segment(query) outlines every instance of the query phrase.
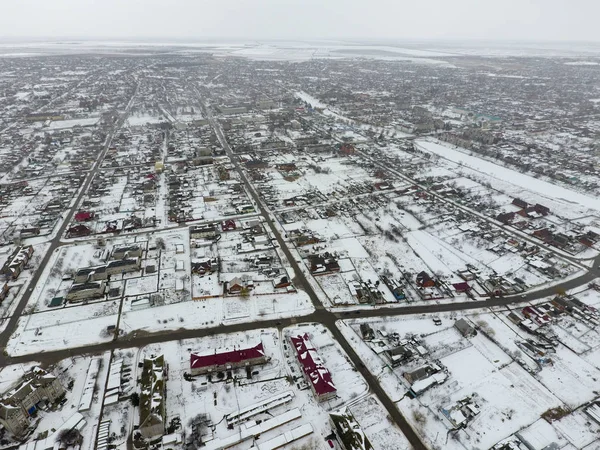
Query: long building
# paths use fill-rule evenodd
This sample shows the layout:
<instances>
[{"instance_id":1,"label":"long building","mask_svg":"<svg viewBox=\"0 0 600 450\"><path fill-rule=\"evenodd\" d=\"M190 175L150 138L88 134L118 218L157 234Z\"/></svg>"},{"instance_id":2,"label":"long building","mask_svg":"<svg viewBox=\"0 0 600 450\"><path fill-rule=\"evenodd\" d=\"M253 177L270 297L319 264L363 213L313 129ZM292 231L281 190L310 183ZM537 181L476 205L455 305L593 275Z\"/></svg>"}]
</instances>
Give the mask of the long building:
<instances>
[{"instance_id":1,"label":"long building","mask_svg":"<svg viewBox=\"0 0 600 450\"><path fill-rule=\"evenodd\" d=\"M208 373L218 372L237 368L264 364L270 360L265 354L262 342L261 342L252 347L235 349L223 349L213 350L202 353L192 353L190 356L190 369L192 375L200 375Z\"/></svg>"},{"instance_id":2,"label":"long building","mask_svg":"<svg viewBox=\"0 0 600 450\"><path fill-rule=\"evenodd\" d=\"M312 390L315 397L319 402L328 400L336 396L337 391L332 379L331 374L324 364L310 340L308 334L289 337L292 346L295 350L305 378Z\"/></svg>"},{"instance_id":3,"label":"long building","mask_svg":"<svg viewBox=\"0 0 600 450\"><path fill-rule=\"evenodd\" d=\"M150 442L154 441L162 437L165 432L165 426L166 410L165 403L166 381L166 374L164 356L161 355L154 358L145 359L143 363L143 369L141 379L141 387L139 411L140 411L140 421L139 430L144 439Z\"/></svg>"},{"instance_id":4,"label":"long building","mask_svg":"<svg viewBox=\"0 0 600 450\"><path fill-rule=\"evenodd\" d=\"M112 259L119 260L126 258L138 257L142 257L142 247L138 245L132 245L130 246L118 247L113 250Z\"/></svg>"},{"instance_id":5,"label":"long building","mask_svg":"<svg viewBox=\"0 0 600 450\"><path fill-rule=\"evenodd\" d=\"M103 296L106 290L106 281L101 281L99 282L88 282L86 283L73 285L69 291L66 296L67 301L74 303L88 299L95 298Z\"/></svg>"}]
</instances>

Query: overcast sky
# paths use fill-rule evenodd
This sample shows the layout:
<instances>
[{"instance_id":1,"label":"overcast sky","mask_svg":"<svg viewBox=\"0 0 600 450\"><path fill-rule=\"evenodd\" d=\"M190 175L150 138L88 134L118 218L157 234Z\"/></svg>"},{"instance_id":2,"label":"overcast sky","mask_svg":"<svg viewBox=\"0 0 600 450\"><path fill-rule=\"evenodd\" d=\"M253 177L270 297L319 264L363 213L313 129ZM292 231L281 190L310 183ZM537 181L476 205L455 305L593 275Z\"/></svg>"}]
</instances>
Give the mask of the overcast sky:
<instances>
[{"instance_id":1,"label":"overcast sky","mask_svg":"<svg viewBox=\"0 0 600 450\"><path fill-rule=\"evenodd\" d=\"M49 37L139 39L158 38L197 39L218 38L273 39L369 38L378 39L434 39L438 38L504 40L575 40L600 41L600 0L2 0L0 18L0 38Z\"/></svg>"}]
</instances>

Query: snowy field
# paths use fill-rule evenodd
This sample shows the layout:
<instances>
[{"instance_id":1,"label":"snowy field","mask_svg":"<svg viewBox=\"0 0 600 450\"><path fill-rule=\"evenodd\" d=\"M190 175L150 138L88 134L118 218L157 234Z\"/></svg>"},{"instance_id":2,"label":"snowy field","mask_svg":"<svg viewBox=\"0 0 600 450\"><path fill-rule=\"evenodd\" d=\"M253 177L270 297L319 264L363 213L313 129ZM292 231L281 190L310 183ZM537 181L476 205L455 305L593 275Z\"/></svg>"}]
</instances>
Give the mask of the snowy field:
<instances>
[{"instance_id":1,"label":"snowy field","mask_svg":"<svg viewBox=\"0 0 600 450\"><path fill-rule=\"evenodd\" d=\"M439 156L453 163L450 167L461 167L470 169L485 175L496 189L534 203L548 201L561 206L559 210L568 217L574 214L578 217L587 213L600 211L600 200L533 177L468 154L467 150L462 151L448 144L419 139L415 141L415 145L425 151ZM568 214L571 209L574 213Z\"/></svg>"},{"instance_id":2,"label":"snowy field","mask_svg":"<svg viewBox=\"0 0 600 450\"><path fill-rule=\"evenodd\" d=\"M48 128L51 130L58 130L72 128L77 126L84 127L88 127L93 126L97 124L100 118L94 117L89 118L73 119L54 121L51 122Z\"/></svg>"},{"instance_id":3,"label":"snowy field","mask_svg":"<svg viewBox=\"0 0 600 450\"><path fill-rule=\"evenodd\" d=\"M578 355L560 344L552 358L553 363L531 373L522 366L529 357L524 355L514 343L527 339L526 335L499 314L477 313L465 316L454 313L439 314L442 325L437 327L430 316L411 316L383 319L360 319L340 322L341 329L372 373L376 375L393 400L399 400L398 407L433 448L457 449L489 448L496 443L525 428L547 427L546 434L555 434L558 442L580 448L593 442L598 445L595 425L590 429L582 424L586 421L578 408L597 397L598 369L586 361L588 355ZM391 333L398 333L401 339L416 337L427 353L392 369L383 353L378 353L358 336L360 323L368 323L376 332L375 343ZM431 387L414 400L404 395L409 385L402 375L419 367L428 362L436 361L449 376L444 383ZM475 399L479 412L468 423L465 429L447 436L451 425L440 410L468 397ZM464 338L453 326L455 320L461 316L483 331L471 338ZM550 425L542 418L543 425L539 424L540 416L550 409L559 407L575 411Z\"/></svg>"},{"instance_id":4,"label":"snowy field","mask_svg":"<svg viewBox=\"0 0 600 450\"><path fill-rule=\"evenodd\" d=\"M365 382L349 364L346 357L330 335L322 327L306 325L280 331L271 329L226 335L218 335L208 338L156 344L141 349L121 352L118 356L133 367L146 356L164 354L169 370L166 396L167 424L175 417L180 417L182 427L176 433L190 435L190 422L200 414L206 414L214 427L203 438L208 446L239 433L238 426L228 429L223 417L233 412L272 398L279 394L291 392L292 402L273 408L252 418L266 420L299 409L300 415L297 419L262 434L259 442L265 442L302 424L310 424L312 432L307 436L295 442L290 448L324 449L329 447L325 439L331 432L327 411L336 410L343 405L348 405L363 430L378 450L409 450L409 445L401 432L389 422L384 409L374 397L369 394ZM185 381L184 374L190 370L190 353L236 346L241 347L253 345L261 341L269 361L266 365L254 367L252 379L248 380L244 369L232 369L232 379L227 380L217 377L215 373L210 377L203 375ZM318 403L311 392L297 375L297 364L293 350L289 348L285 334L309 333L312 341L331 373L339 396L326 402ZM137 423L136 411L132 411L121 402L119 407L105 409L105 414L112 418L111 430L120 436L119 417L125 414L125 422L131 425ZM251 444L252 440L230 447L239 450L247 449ZM121 437L117 439L119 450L124 449L125 443ZM298 378L297 383L293 382L294 377Z\"/></svg>"}]
</instances>

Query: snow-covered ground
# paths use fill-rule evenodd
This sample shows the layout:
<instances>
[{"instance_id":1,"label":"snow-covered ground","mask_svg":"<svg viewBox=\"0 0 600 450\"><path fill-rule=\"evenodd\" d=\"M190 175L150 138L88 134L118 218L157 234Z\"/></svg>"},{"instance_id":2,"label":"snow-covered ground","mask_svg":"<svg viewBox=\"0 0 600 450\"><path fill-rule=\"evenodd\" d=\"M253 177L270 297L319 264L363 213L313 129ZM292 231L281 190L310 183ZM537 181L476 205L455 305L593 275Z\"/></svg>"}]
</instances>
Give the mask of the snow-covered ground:
<instances>
[{"instance_id":1,"label":"snow-covered ground","mask_svg":"<svg viewBox=\"0 0 600 450\"><path fill-rule=\"evenodd\" d=\"M166 381L166 398L167 424L178 416L183 427L174 432L180 436L190 436L192 420L204 413L214 426L202 439L209 447L219 441L239 434L239 426L228 429L224 419L228 414L288 392L293 400L283 405L269 408L268 412L255 415L252 419L267 420L298 409L300 414L298 418L261 434L259 442L265 442L285 432L304 424L310 424L312 432L307 436L291 444L290 448L329 449L326 439L332 432L327 413L338 409L344 405L348 406L365 433L377 449L394 450L408 450L410 446L398 428L391 424L379 402L369 393L365 382L349 363L342 350L323 327L301 324L297 327L284 329L282 333L275 329L267 329L227 335L218 335L200 340L189 340L156 344L140 349L135 349L119 352L115 357L124 358L125 363L135 369L145 356L164 354L170 376ZM253 367L252 379L247 379L245 369L232 369L232 379L226 380L214 374L210 377L202 375L186 380L184 374L190 371L190 354L225 348L252 346L262 341L265 354L270 360L267 364ZM322 403L317 402L298 371L298 365L294 351L289 346L286 335L294 335L308 333L312 342L332 375L337 391L337 397ZM139 421L137 409L133 410L126 404L121 402L116 407L104 407L104 419L111 418L112 422L110 426L117 436L117 448L126 449L121 426L129 429ZM251 440L230 447L242 450L253 444Z\"/></svg>"},{"instance_id":2,"label":"snow-covered ground","mask_svg":"<svg viewBox=\"0 0 600 450\"><path fill-rule=\"evenodd\" d=\"M415 141L415 145L422 150L439 156L453 163L451 167L467 168L485 175L494 187L499 190L534 203L547 199L562 206L561 213L565 214L569 210L575 208L580 211L587 212L591 211L595 212L600 211L600 200L578 192L541 180L469 154L467 150L461 150L449 144L420 139Z\"/></svg>"},{"instance_id":3,"label":"snow-covered ground","mask_svg":"<svg viewBox=\"0 0 600 450\"><path fill-rule=\"evenodd\" d=\"M71 119L55 121L51 122L48 128L51 130L58 130L72 128L78 126L85 127L94 126L100 120L96 116L91 118Z\"/></svg>"},{"instance_id":4,"label":"snow-covered ground","mask_svg":"<svg viewBox=\"0 0 600 450\"><path fill-rule=\"evenodd\" d=\"M593 442L598 445L598 438L594 431L599 427L590 423L591 429L581 425L586 421L579 408L597 397L596 382L599 378L598 369L587 362L588 358L560 345L551 356L553 363L534 373L527 372L518 361L528 359L515 344L528 337L501 314L477 313L469 315L447 313L438 315L442 320L441 326L436 326L430 316L407 316L399 318L361 319L340 322L340 328L356 350L367 367L379 380L405 416L433 448L456 449L489 448L496 443L525 428L536 427L541 415L551 408L561 407L574 412L551 424L542 420L556 436L557 443L570 443L578 449ZM402 375L434 361L447 371L448 379L443 383L432 387L413 399L406 395L409 385ZM395 369L374 342L385 342L390 333L398 333L401 339L417 339L426 353L408 360ZM446 408L468 397L472 397L479 411L461 431L448 434L453 425L442 415L441 408ZM452 325L461 316L474 326L480 327L480 334L465 339ZM376 331L372 347L360 337L359 324L367 323Z\"/></svg>"},{"instance_id":5,"label":"snow-covered ground","mask_svg":"<svg viewBox=\"0 0 600 450\"><path fill-rule=\"evenodd\" d=\"M95 446L97 427L101 412L106 378L108 373L110 353L93 356L81 356L65 359L50 367L50 372L57 377L60 383L65 390L65 400L55 409L49 410L41 409L36 412L36 418L30 422L37 422L33 435L37 439L45 439L52 445L58 439L57 432L61 427L75 416L80 415L83 420L79 429L82 437L81 450L93 450ZM24 374L34 367L34 363L5 366L0 373L0 390L2 394L19 382ZM92 360L98 360L94 376L88 377L88 371ZM89 398L83 403L87 406L82 407L82 400L85 396ZM85 384L90 381L90 385Z\"/></svg>"}]
</instances>

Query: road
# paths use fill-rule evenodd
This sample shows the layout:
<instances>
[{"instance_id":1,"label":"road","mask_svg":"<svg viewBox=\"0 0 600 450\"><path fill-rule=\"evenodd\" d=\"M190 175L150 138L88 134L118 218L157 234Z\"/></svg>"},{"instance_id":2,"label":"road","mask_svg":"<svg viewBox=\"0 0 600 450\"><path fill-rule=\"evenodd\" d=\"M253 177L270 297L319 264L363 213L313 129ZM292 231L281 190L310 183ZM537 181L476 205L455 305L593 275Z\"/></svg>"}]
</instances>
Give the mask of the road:
<instances>
[{"instance_id":1,"label":"road","mask_svg":"<svg viewBox=\"0 0 600 450\"><path fill-rule=\"evenodd\" d=\"M258 194L242 169L237 158L230 147L218 122L214 117L209 107L205 107L204 111L226 153L231 161L248 191L288 260L296 275L295 283L308 294L316 310L314 321L326 326L367 382L371 391L375 394L386 409L389 415L400 428L415 449L423 449L427 448L421 439L377 381L376 377L367 370L359 357L336 325L340 315L327 311L305 276L288 247ZM516 302L532 301L554 295L559 287L566 290L588 283L598 276L598 267L600 263L600 256L594 260L594 266L585 274L577 278L560 284L521 295L469 302L442 304L385 309L348 312L345 316L352 314L363 317L390 316L453 311L500 306L507 306Z\"/></svg>"},{"instance_id":2,"label":"road","mask_svg":"<svg viewBox=\"0 0 600 450\"><path fill-rule=\"evenodd\" d=\"M86 193L91 183L98 171L107 153L109 147L116 132L120 129L127 117L132 104L139 87L139 82L124 112L116 123L112 127L106 138L104 145L97 157L91 169L88 171L85 179L74 202L73 202L55 236L50 243L50 245L29 283L27 289L20 300L12 315L8 318L8 322L4 330L0 335L0 347L4 349L10 337L13 333L34 289L43 273L45 268L56 249L61 245L61 239L71 222L79 204Z\"/></svg>"},{"instance_id":3,"label":"road","mask_svg":"<svg viewBox=\"0 0 600 450\"><path fill-rule=\"evenodd\" d=\"M276 327L280 329L301 322L321 324L329 330L366 381L369 387L386 409L390 417L401 429L413 447L418 450L427 448L419 437L378 382L375 376L368 371L355 351L338 328L337 323L340 319L407 315L412 314L433 314L442 312L461 311L493 307L505 307L518 303L530 302L554 295L558 289L569 290L589 283L600 276L600 257L595 259L593 265L585 274L558 284L520 295L455 303L412 305L375 309L365 306L341 312L334 312L327 310L312 287L277 227L272 217L254 188L226 140L222 129L209 108L205 107L204 111L225 151L255 204L296 274L295 284L308 294L315 309L311 314L285 319L277 319L225 325L202 329L182 329L171 331L149 333L138 331L109 342L70 349L20 356L0 355L0 366L36 361L49 364L77 355L93 354L120 349L137 348L164 341L194 339L225 333L241 332ZM33 276L26 291L9 321L5 330L0 335L0 346L5 347L10 336L16 328L18 320L27 304L33 288L38 282L54 251L65 243L60 240L77 210L78 205L90 186L104 159L114 135L124 123L138 89L136 89L124 113L113 126L94 164L88 173L72 206L59 229L39 267Z\"/></svg>"},{"instance_id":4,"label":"road","mask_svg":"<svg viewBox=\"0 0 600 450\"><path fill-rule=\"evenodd\" d=\"M369 387L386 409L389 415L402 431L415 450L423 450L427 448L421 439L378 382L375 376L368 371L357 354L336 325L338 318L335 314L327 311L305 276L288 247L260 198L242 168L224 136L221 126L214 118L209 108L204 108L206 115L214 130L220 142L258 208L261 214L265 220L296 275L295 282L298 288L303 289L309 296L316 310L314 314L316 321L323 325L328 329L366 381Z\"/></svg>"},{"instance_id":5,"label":"road","mask_svg":"<svg viewBox=\"0 0 600 450\"><path fill-rule=\"evenodd\" d=\"M581 269L588 269L582 262L583 260L579 259L545 243L515 228L505 226L494 219L482 213L442 195L437 192L432 190L427 186L409 177L394 167L398 162L386 157L384 162L374 158L362 151L356 149L356 153L379 168L394 175L398 178L405 181L427 193L431 197L437 201L449 205L449 210L455 209L459 209L468 214L484 221L494 228L521 241L526 241L533 245L543 249L561 259ZM326 135L330 134L326 130L301 116L297 115L298 120L318 132ZM332 138L341 144L345 142L341 139L332 135ZM600 255L594 259L600 261ZM372 145L377 145L370 141Z\"/></svg>"}]
</instances>

